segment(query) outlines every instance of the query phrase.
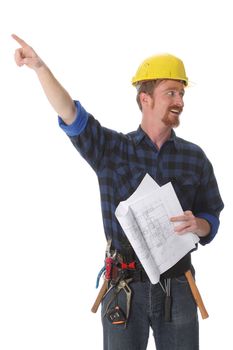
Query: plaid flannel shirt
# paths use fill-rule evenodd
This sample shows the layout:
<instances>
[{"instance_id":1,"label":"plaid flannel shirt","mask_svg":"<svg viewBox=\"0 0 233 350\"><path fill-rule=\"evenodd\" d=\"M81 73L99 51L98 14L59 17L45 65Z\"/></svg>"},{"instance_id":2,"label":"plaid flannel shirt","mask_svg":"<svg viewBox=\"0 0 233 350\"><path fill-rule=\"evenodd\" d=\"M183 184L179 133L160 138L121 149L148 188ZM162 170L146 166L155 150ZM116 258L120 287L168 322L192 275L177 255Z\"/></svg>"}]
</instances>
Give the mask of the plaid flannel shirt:
<instances>
[{"instance_id":1,"label":"plaid flannel shirt","mask_svg":"<svg viewBox=\"0 0 233 350\"><path fill-rule=\"evenodd\" d=\"M101 204L104 230L107 239L111 238L113 246L120 252L128 241L115 215L115 211L120 201L126 200L136 189L147 172L160 186L171 181L183 210L191 210L195 216L202 217L210 223L211 231L209 235L200 239L200 243L204 245L212 240L216 234L219 226L219 214L223 208L223 204L213 170L213 167L203 151L199 146L177 137L173 129L170 139L165 142L159 150L157 148L140 126L136 131L124 134L101 126L97 120L83 108L79 102L75 101L78 116L71 126L66 125L59 116L60 127L64 130L77 150L94 170L98 178L101 198Z\"/></svg>"}]
</instances>

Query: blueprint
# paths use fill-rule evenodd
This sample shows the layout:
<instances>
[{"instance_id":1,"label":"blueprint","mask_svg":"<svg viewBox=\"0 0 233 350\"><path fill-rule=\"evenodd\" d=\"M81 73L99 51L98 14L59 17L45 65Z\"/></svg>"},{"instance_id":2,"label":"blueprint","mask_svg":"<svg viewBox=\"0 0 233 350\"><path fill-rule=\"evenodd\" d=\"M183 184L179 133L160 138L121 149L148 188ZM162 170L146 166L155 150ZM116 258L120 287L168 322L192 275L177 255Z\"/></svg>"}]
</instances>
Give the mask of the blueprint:
<instances>
[{"instance_id":1,"label":"blueprint","mask_svg":"<svg viewBox=\"0 0 233 350\"><path fill-rule=\"evenodd\" d=\"M182 215L183 211L177 197L172 185L170 182L161 187L147 174L146 175L137 189L126 201L121 202L116 209L115 214L146 272L152 284L158 283L161 274L178 262L181 258L194 248L199 239L197 235L191 232L183 235L176 234L174 230L174 224L169 219L174 216Z\"/></svg>"}]
</instances>

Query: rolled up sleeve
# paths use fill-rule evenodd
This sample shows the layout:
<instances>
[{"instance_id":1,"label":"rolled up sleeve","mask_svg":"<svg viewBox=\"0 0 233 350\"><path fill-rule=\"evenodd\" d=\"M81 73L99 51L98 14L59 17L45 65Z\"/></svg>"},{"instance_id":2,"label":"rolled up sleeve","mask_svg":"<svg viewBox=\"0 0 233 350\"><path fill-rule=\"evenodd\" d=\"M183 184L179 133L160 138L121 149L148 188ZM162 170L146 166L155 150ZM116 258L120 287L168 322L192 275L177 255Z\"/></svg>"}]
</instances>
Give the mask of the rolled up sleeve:
<instances>
[{"instance_id":1,"label":"rolled up sleeve","mask_svg":"<svg viewBox=\"0 0 233 350\"><path fill-rule=\"evenodd\" d=\"M58 117L58 121L59 125L63 131L68 135L66 136L74 137L72 136L77 136L82 133L82 132L85 128L87 123L89 114L87 112L82 106L80 102L78 101L74 101L74 102L76 106L76 117L73 123L69 125L65 124L65 123L59 115Z\"/></svg>"}]
</instances>

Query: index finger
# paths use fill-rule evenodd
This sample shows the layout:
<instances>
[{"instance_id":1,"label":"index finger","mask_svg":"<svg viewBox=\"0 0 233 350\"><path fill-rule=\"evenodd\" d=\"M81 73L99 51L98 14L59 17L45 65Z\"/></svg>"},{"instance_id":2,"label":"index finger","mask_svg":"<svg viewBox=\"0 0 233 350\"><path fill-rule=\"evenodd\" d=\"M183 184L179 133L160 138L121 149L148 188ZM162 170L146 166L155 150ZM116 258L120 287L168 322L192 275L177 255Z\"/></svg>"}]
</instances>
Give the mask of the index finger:
<instances>
[{"instance_id":1,"label":"index finger","mask_svg":"<svg viewBox=\"0 0 233 350\"><path fill-rule=\"evenodd\" d=\"M12 34L12 38L18 42L22 47L25 47L29 45L22 39L16 35L14 34Z\"/></svg>"},{"instance_id":2,"label":"index finger","mask_svg":"<svg viewBox=\"0 0 233 350\"><path fill-rule=\"evenodd\" d=\"M187 221L188 220L187 216L183 215L178 216L172 217L170 219L171 223L172 222Z\"/></svg>"}]
</instances>

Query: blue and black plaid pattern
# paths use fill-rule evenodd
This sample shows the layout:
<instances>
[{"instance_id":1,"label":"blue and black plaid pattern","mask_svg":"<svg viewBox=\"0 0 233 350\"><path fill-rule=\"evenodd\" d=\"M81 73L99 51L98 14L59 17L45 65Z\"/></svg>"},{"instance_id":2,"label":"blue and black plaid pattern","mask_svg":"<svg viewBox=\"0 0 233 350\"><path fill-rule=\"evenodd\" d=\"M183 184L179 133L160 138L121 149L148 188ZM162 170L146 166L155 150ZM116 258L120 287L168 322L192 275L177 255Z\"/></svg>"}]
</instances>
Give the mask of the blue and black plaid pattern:
<instances>
[{"instance_id":1,"label":"blue and black plaid pattern","mask_svg":"<svg viewBox=\"0 0 233 350\"><path fill-rule=\"evenodd\" d=\"M223 206L218 187L214 174L212 166L210 162L201 148L194 144L177 137L173 131L170 139L158 150L147 135L140 127L135 131L128 134L124 134L102 127L98 121L89 113L87 123L84 129L78 136L69 136L73 144L82 156L91 166L97 174L100 190L103 222L106 238L112 238L113 246L120 252L127 239L115 216L115 211L120 201L126 200L136 189L147 172L160 186L171 181L184 211L191 210L197 216L207 218L211 224L216 223L218 228L219 221L218 218ZM207 237L201 239L200 243L205 244L210 242L213 238L217 230Z\"/></svg>"}]
</instances>

